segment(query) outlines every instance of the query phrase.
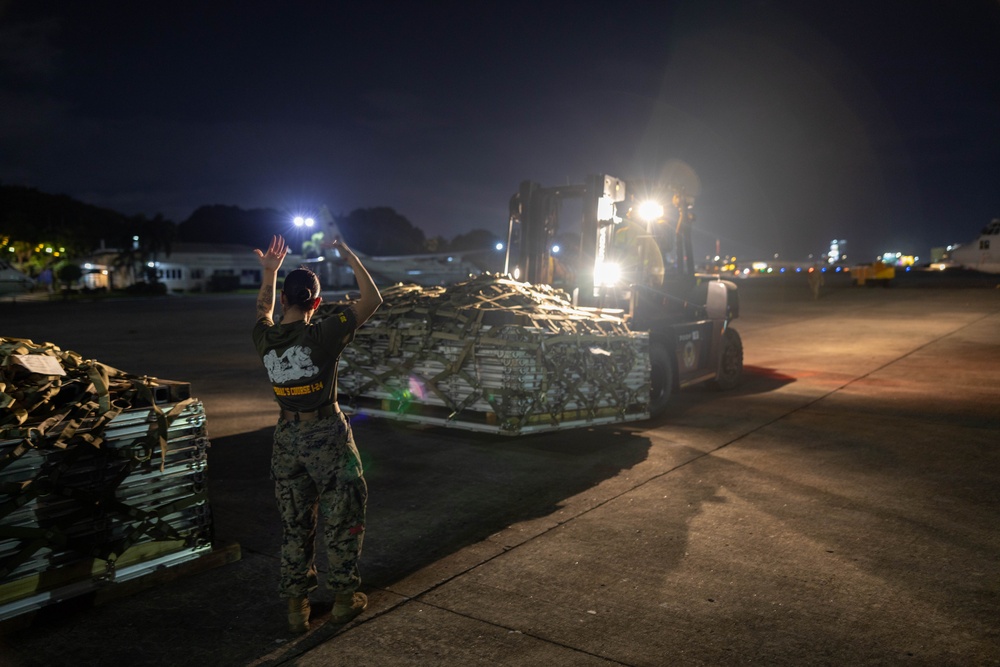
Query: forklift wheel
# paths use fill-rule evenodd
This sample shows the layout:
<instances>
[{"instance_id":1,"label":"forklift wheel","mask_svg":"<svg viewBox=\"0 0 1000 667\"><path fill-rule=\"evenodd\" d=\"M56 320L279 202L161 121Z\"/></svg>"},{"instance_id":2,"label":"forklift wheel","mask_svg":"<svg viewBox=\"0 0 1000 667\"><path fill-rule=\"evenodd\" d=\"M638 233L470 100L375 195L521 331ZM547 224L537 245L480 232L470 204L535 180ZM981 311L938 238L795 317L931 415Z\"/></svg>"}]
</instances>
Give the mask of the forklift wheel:
<instances>
[{"instance_id":1,"label":"forklift wheel","mask_svg":"<svg viewBox=\"0 0 1000 667\"><path fill-rule=\"evenodd\" d=\"M723 333L722 348L718 375L709 383L713 388L719 390L728 390L737 386L741 378L743 367L743 348L741 339L737 331L728 326Z\"/></svg>"},{"instance_id":2,"label":"forklift wheel","mask_svg":"<svg viewBox=\"0 0 1000 667\"><path fill-rule=\"evenodd\" d=\"M651 342L649 348L651 369L650 382L650 399L649 408L651 417L655 418L664 412L666 408L673 390L674 376L671 356L663 344Z\"/></svg>"}]
</instances>

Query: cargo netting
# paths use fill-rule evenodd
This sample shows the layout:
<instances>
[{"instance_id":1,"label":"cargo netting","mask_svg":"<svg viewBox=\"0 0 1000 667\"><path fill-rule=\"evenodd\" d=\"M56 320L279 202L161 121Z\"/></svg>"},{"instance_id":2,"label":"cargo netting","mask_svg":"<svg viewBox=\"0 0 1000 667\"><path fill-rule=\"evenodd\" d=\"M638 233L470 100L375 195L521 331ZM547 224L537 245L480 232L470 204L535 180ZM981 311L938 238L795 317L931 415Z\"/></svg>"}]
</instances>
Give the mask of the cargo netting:
<instances>
[{"instance_id":1,"label":"cargo netting","mask_svg":"<svg viewBox=\"0 0 1000 667\"><path fill-rule=\"evenodd\" d=\"M450 287L392 286L382 290L384 303L341 356L338 390L342 408L354 412L407 421L509 435L649 418L650 371L647 333L630 331L620 312L574 307L566 293L545 285L534 285L487 273ZM347 302L323 304L315 317L322 318L345 307Z\"/></svg>"},{"instance_id":2,"label":"cargo netting","mask_svg":"<svg viewBox=\"0 0 1000 667\"><path fill-rule=\"evenodd\" d=\"M197 558L212 548L212 521L207 492L207 434L203 402L190 396L189 384L130 374L54 345L13 338L0 338L0 620L111 582L135 578L151 571Z\"/></svg>"}]
</instances>

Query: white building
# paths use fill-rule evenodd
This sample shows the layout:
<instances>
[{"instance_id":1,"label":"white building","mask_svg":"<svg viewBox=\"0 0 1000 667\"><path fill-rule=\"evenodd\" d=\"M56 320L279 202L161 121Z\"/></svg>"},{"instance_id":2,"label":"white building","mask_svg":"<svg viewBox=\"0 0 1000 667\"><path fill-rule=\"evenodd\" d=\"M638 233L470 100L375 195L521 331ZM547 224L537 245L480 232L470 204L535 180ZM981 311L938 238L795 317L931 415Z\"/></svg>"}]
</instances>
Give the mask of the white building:
<instances>
[{"instance_id":1,"label":"white building","mask_svg":"<svg viewBox=\"0 0 1000 667\"><path fill-rule=\"evenodd\" d=\"M168 293L224 291L247 288L256 289L261 285L261 268L253 247L233 244L188 243L174 243L169 254L149 261L146 267L116 267L114 262L119 252L109 250L101 252L82 262L84 286L93 289L121 289L142 281L144 270L155 269L157 280L165 285ZM289 254L284 261L279 277L299 266L302 261L302 256Z\"/></svg>"}]
</instances>

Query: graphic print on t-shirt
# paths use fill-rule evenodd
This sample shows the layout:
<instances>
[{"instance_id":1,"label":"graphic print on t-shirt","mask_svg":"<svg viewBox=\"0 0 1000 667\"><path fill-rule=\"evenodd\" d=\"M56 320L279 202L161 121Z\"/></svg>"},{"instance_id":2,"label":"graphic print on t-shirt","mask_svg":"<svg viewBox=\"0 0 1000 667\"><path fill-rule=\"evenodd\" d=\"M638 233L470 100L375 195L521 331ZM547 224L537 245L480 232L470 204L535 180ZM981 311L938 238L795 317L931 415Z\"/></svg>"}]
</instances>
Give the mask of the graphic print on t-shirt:
<instances>
[{"instance_id":1,"label":"graphic print on t-shirt","mask_svg":"<svg viewBox=\"0 0 1000 667\"><path fill-rule=\"evenodd\" d=\"M271 350L262 358L270 379L274 385L316 375L319 371L318 367L312 361L309 348L299 345L292 345L280 357L275 350Z\"/></svg>"}]
</instances>

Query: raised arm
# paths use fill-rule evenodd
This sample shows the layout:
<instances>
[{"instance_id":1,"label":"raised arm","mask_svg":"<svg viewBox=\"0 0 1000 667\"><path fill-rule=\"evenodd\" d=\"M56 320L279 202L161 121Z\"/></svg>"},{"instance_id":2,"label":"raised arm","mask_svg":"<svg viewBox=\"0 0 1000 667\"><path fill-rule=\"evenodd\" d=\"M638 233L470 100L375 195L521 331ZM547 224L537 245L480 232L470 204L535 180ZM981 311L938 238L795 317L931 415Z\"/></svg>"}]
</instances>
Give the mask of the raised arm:
<instances>
[{"instance_id":1,"label":"raised arm","mask_svg":"<svg viewBox=\"0 0 1000 667\"><path fill-rule=\"evenodd\" d=\"M278 235L273 237L266 253L258 249L253 250L257 256L262 268L262 280L256 303L256 311L257 320L266 317L273 320L277 273L288 251L286 243L282 236Z\"/></svg>"},{"instance_id":2,"label":"raised arm","mask_svg":"<svg viewBox=\"0 0 1000 667\"><path fill-rule=\"evenodd\" d=\"M361 299L351 305L355 312L357 323L359 327L369 319L382 303L382 297L372 278L357 256L346 244L339 240L334 240L329 247L337 249L345 260L351 267L357 281Z\"/></svg>"}]
</instances>

